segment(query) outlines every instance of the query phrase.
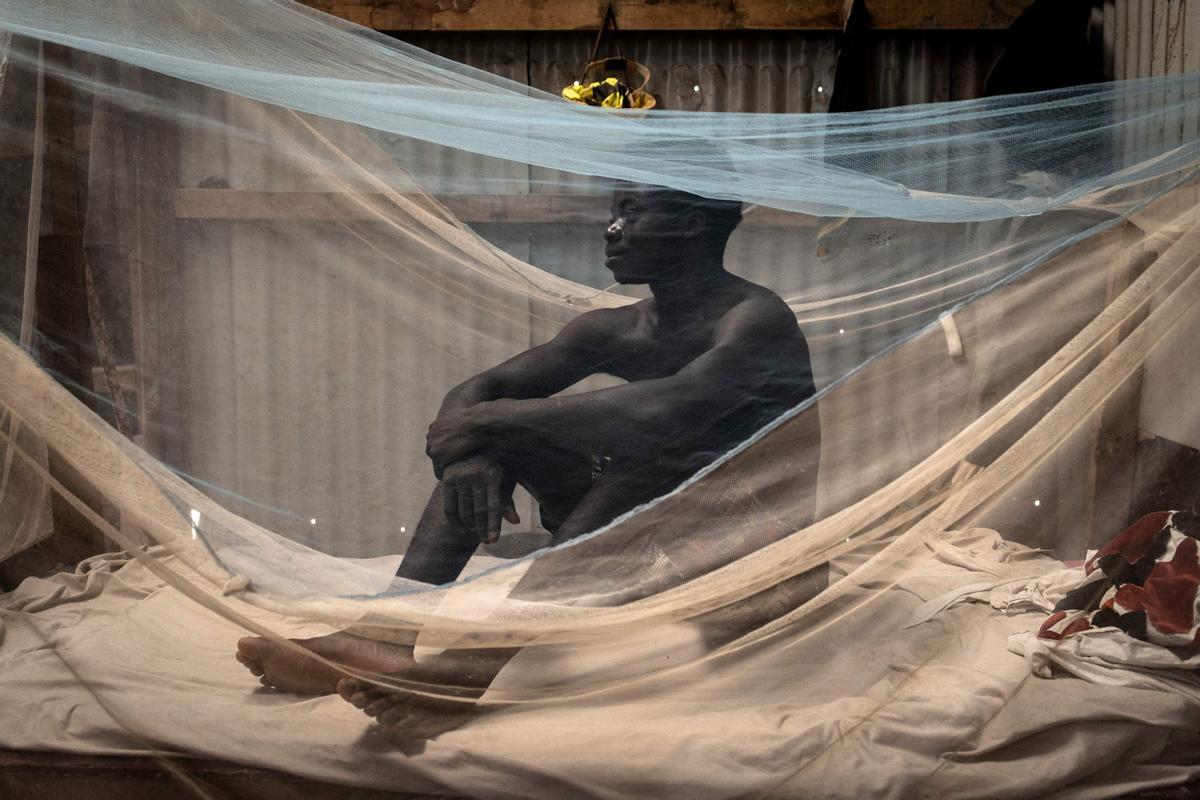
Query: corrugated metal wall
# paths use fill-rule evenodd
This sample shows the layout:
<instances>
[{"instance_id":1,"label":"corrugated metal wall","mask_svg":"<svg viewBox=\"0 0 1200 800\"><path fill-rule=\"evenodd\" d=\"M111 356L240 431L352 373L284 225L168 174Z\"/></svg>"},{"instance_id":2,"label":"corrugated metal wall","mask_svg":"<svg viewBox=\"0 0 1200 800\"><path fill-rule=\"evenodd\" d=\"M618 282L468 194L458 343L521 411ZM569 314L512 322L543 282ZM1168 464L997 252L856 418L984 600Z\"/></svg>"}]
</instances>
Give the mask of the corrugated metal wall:
<instances>
[{"instance_id":1,"label":"corrugated metal wall","mask_svg":"<svg viewBox=\"0 0 1200 800\"><path fill-rule=\"evenodd\" d=\"M1114 78L1127 79L1187 73L1200 71L1200 7L1193 3L1189 11L1187 0L1109 0L1105 7L1106 40L1111 40Z\"/></svg>"},{"instance_id":2,"label":"corrugated metal wall","mask_svg":"<svg viewBox=\"0 0 1200 800\"><path fill-rule=\"evenodd\" d=\"M1187 0L1109 0L1105 7L1105 32L1106 46L1111 42L1112 74L1117 79L1132 79L1200 72L1200 4L1193 3L1189 13ZM1194 116L1186 120L1181 116L1175 125L1168 123L1164 128L1141 131L1140 135L1169 146L1196 139L1200 133Z\"/></svg>"},{"instance_id":3,"label":"corrugated metal wall","mask_svg":"<svg viewBox=\"0 0 1200 800\"><path fill-rule=\"evenodd\" d=\"M769 113L824 111L832 94L837 53L835 36L825 33L738 32L723 34L674 33L622 35L622 52L651 68L650 89L663 109ZM867 88L873 108L973 98L982 95L985 78L1001 52L999 36L992 31L967 34L923 33L882 35L873 42ZM587 33L519 35L447 34L405 35L405 40L452 59L555 93L580 76L592 49L592 35ZM601 229L590 238L575 225L480 225L474 229L507 251L546 270L597 288L606 287L610 277L603 268ZM798 250L793 232L756 230L753 263L778 265L775 288L786 294L795 294L805 283L791 267L798 252L815 253L817 244ZM464 169L481 170L498 168L484 159L444 149L433 152L417 143L403 142L392 147L399 159L430 164L429 171L447 176ZM547 182L545 170L531 169L527 191L571 191L594 191L597 182L578 176L558 176Z\"/></svg>"},{"instance_id":4,"label":"corrugated metal wall","mask_svg":"<svg viewBox=\"0 0 1200 800\"><path fill-rule=\"evenodd\" d=\"M1111 50L1113 76L1119 79L1129 79L1200 72L1200 3L1183 0L1109 0L1105 7L1106 44ZM1186 414L1180 414L1180 398L1194 396L1200 376L1200 350L1197 346L1200 322L1189 320L1158 346L1145 365L1142 378L1139 428L1142 432L1200 449L1200 431L1194 427ZM1159 129L1146 127L1137 134L1168 146L1196 140L1200 135L1200 125L1195 114ZM1200 199L1199 188L1193 202Z\"/></svg>"},{"instance_id":5,"label":"corrugated metal wall","mask_svg":"<svg viewBox=\"0 0 1200 800\"><path fill-rule=\"evenodd\" d=\"M245 397L232 406L244 421L231 420L229 441L211 449L229 461L201 471L234 476L228 487L262 504L287 508L297 519L294 525L271 525L323 549L351 556L394 551L402 538L394 528L413 521L410 497L401 516L386 500L398 481L412 481L415 495L428 490L428 463L419 448L398 448L399 437L385 430L390 409L402 408L423 427L437 400L425 397L413 404L413 376L397 373L383 314L357 308L308 310L308 300L320 305L321 286L307 286L297 308L265 307L260 301L286 292L287 270L231 271L227 285L208 304L248 321L254 336L269 336L276 373L261 381L276 393L268 399ZM625 52L652 69L652 88L662 108L761 112L824 111L832 94L836 44L828 34L742 33L721 34L639 34L624 37ZM868 95L877 107L978 97L1001 48L997 34L888 34L871 45ZM589 33L521 35L411 35L404 38L444 56L553 92L578 77L592 45ZM838 238L819 242L816 226L737 233L728 253L733 268L791 298L803 298L808 287L822 283ZM1193 62L1198 51L1166 44L1172 31L1194 30L1200 14L1188 20L1175 1L1119 0L1108 9L1113 41L1113 61L1119 75L1156 74ZM557 274L600 288L607 283L600 226L593 234L564 224L515 225L477 224L474 229L507 252ZM524 183L528 192L545 191L537 170L409 141L390 143L401 163L423 164L425 171L445 176L495 174ZM236 432L240 424L275 426L278 422L252 419L256 401L263 408L291 408L315 421L302 435L280 435L275 453L239 453ZM315 312L328 337L352 363L349 388L303 362L304 347L292 319ZM206 169L226 161L231 184L273 189L271 176L236 153L205 155ZM276 474L288 465L314 473L297 476L296 487L320 487L308 496L280 496L255 482L255 473ZM269 245L233 231L219 248L247 264L271 261ZM235 320L203 320L203 324L231 334L211 339L213 351L200 354L217 362L235 355ZM360 413L377 420L378 438L347 442L335 421ZM917 457L910 432L897 429L871 447L894 451L901 462ZM916 374L900 375L878 391L891 395L929 391ZM938 430L937 403L929 404L928 418L911 421L920 430ZM895 238L879 237L878 260L887 261L890 247L913 246ZM418 377L429 384L443 385L451 372L432 367ZM857 398L864 412L888 403L883 395ZM864 343L865 353L896 334L886 326L878 327L879 341ZM391 363L386 376L363 372L370 363ZM1144 37L1145 15L1167 38ZM568 187L580 191L594 190L593 181L580 177ZM445 325L461 324L460 311L446 310ZM214 176L193 171L185 184L191 186ZM530 343L547 335L530 322ZM353 392L354 384L371 386L367 399ZM326 403L336 410L319 413L314 403ZM195 256L200 264L214 256L212 250ZM321 524L306 526L310 512Z\"/></svg>"},{"instance_id":6,"label":"corrugated metal wall","mask_svg":"<svg viewBox=\"0 0 1200 800\"><path fill-rule=\"evenodd\" d=\"M224 505L274 531L332 553L349 556L397 552L413 528L435 482L424 449L424 436L447 388L523 349L531 339L532 312L524 294L509 292L469 269L471 255L458 252L451 242L405 234L417 224L402 211L358 224L332 220L181 220L177 229L184 297L175 317L186 343L172 365L181 371L172 391L183 421L187 472L222 491L214 495ZM203 104L195 118L226 121L228 127L200 125L186 129L179 175L183 187L213 186L262 191L373 191L373 187L354 171L338 173L336 164L310 157L313 147L283 111L228 95L196 92ZM380 154L366 139L330 122L340 149L366 170ZM429 280L422 270L434 272L445 280Z\"/></svg>"},{"instance_id":7,"label":"corrugated metal wall","mask_svg":"<svg viewBox=\"0 0 1200 800\"><path fill-rule=\"evenodd\" d=\"M661 109L756 112L757 113L825 111L834 88L836 38L827 34L741 32L725 34L646 34L623 37L624 53L652 69L651 87ZM815 287L833 286L845 264L838 251L852 241L861 253L865 241L872 250L863 259L883 266L919 250L935 261L942 245L923 235L922 241L879 221L855 220L832 236L821 236L821 225L798 219L795 227L741 227L731 239L726 261L731 271L769 287L791 302L803 302ZM892 33L874 39L868 60L868 96L874 108L980 97L989 71L1002 51L998 34ZM521 52L527 53L527 83L554 94L579 77L593 46L590 34L548 34L502 37L462 35L404 37L425 49L520 80ZM602 224L589 231L576 225L489 225L474 225L477 231L505 250L541 268L591 286L640 295L642 287L614 287L603 262ZM878 430L863 425L857 429L871 439L857 444L828 437L827 461L843 466L848 453L878 453L880 462L869 469L881 479L924 456L933 441L917 432L937 432L944 410L932 395L905 424ZM819 382L834 379L912 327L862 316L849 322L806 326ZM839 411L839 419L861 418L888 403L885 397L857 390ZM911 398L935 391L914 372L895 375L885 389ZM589 191L589 179L557 176L553 191ZM825 507L854 498L823 490ZM531 193L546 190L536 167L531 173ZM868 384L882 392L882 384Z\"/></svg>"},{"instance_id":8,"label":"corrugated metal wall","mask_svg":"<svg viewBox=\"0 0 1200 800\"><path fill-rule=\"evenodd\" d=\"M221 498L239 511L276 530L330 552L351 556L394 552L414 526L420 498L433 485L419 436L438 404L427 389L452 385L465 354L447 352L445 369L396 341L404 323L383 305L364 300L352 308L339 305L355 296L337 285L336 270L297 280L294 266L272 258L272 237L288 237L292 222L269 226L206 222L189 236L188 275L196 279L197 313L185 315L190 341L201 343L189 355L194 374L231 364L240 377L232 386L198 386L188 399L194 420L205 420L189 470L244 499ZM836 49L829 35L735 33L720 35L641 35L624 37L626 52L654 71L652 87L662 108L770 112L823 111L831 96ZM994 37L891 36L877 42L870 87L879 106L978 96L998 49ZM411 36L414 43L453 59L555 92L577 77L592 47L590 34ZM810 225L793 230L762 228L736 236L729 253L732 267L794 299L825 280L835 261L818 241L818 227ZM602 225L592 235L575 225L480 225L475 229L510 254L568 278L602 288L611 278L603 268ZM274 169L269 153L207 137L189 145L181 175L183 186L215 185L274 190L305 187L279 183L288 171ZM529 192L546 191L543 171L412 141L391 141L388 149L403 164L413 164L451 184L457 175L505 177L505 192L521 182ZM356 258L334 224L328 233L328 260ZM553 191L596 191L595 180L573 176L553 181ZM463 325L462 310L447 308L440 318L448 329L431 335L433 339L453 341L452 327ZM895 430L894 441L874 443L905 459L912 437ZM378 436L348 438L341 420L353 420L352 428L378 430ZM264 365L270 374L252 376L238 374L238 364ZM530 344L551 334L530 321L527 337ZM313 357L314 339L328 343L328 359ZM419 388L405 369L419 363ZM910 388L891 384L892 391L919 391L916 375ZM522 518L537 519L525 499ZM469 362L488 362L481 354L466 354ZM881 342L896 332L880 327ZM843 352L840 358L854 360L861 354ZM878 258L887 260L887 239Z\"/></svg>"},{"instance_id":9,"label":"corrugated metal wall","mask_svg":"<svg viewBox=\"0 0 1200 800\"><path fill-rule=\"evenodd\" d=\"M619 45L624 54L646 65L653 72L649 88L662 108L673 110L733 111L768 113L825 111L832 93L837 41L831 33L742 32L718 34L685 33L623 34ZM872 39L869 82L872 107L880 107L979 97L987 75L1000 52L1000 36L997 32L937 33L884 33ZM555 93L580 76L592 48L592 33L562 33L558 34L405 34L403 39L438 54ZM600 53L607 55L614 49L606 42Z\"/></svg>"}]
</instances>

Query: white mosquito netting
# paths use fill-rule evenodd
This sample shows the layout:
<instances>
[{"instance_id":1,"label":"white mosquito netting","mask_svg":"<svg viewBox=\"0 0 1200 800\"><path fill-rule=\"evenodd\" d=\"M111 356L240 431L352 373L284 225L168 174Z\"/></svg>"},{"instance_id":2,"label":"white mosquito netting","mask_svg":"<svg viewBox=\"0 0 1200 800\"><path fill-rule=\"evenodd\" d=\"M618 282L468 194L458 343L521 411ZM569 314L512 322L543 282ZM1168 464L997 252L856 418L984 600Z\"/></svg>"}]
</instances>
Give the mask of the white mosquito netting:
<instances>
[{"instance_id":1,"label":"white mosquito netting","mask_svg":"<svg viewBox=\"0 0 1200 800\"><path fill-rule=\"evenodd\" d=\"M73 574L29 578L0 604L0 745L115 755L195 753L360 787L512 797L857 797L1100 796L1197 777L1200 693L1187 645L1163 664L1095 655L1078 636L1053 647L1034 635L1081 559L1170 495L1162 462L1139 457L1149 439L1200 449L1196 386L1200 75L840 115L614 111L578 106L281 0L177 2L0 1L0 557L15 562L75 529L93 532L96 554ZM475 458L498 470L503 532L478 548L489 490L457 467ZM432 567L452 537L461 556L447 575ZM514 372L492 368L547 341ZM288 640L340 631L326 646Z\"/></svg>"}]
</instances>

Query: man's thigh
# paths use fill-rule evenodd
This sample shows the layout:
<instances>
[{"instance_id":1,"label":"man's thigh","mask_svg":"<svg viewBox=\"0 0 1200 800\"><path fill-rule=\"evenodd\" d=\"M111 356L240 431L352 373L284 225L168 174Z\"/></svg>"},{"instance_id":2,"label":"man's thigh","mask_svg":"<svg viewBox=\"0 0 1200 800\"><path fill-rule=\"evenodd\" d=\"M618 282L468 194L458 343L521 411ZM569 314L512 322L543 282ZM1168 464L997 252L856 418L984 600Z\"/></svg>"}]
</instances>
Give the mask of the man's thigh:
<instances>
[{"instance_id":1,"label":"man's thigh","mask_svg":"<svg viewBox=\"0 0 1200 800\"><path fill-rule=\"evenodd\" d=\"M509 475L528 490L539 504L542 525L559 539L566 539L597 528L635 507L670 491L713 457L710 452L666 453L640 461L611 461L602 457L585 455L549 446L526 445L507 449L499 455Z\"/></svg>"},{"instance_id":2,"label":"man's thigh","mask_svg":"<svg viewBox=\"0 0 1200 800\"><path fill-rule=\"evenodd\" d=\"M662 458L637 462L608 462L600 474L596 475L587 491L574 506L560 528L554 531L556 540L562 541L595 530L636 507L668 493L693 474L698 467L704 465L696 457L681 458Z\"/></svg>"}]
</instances>

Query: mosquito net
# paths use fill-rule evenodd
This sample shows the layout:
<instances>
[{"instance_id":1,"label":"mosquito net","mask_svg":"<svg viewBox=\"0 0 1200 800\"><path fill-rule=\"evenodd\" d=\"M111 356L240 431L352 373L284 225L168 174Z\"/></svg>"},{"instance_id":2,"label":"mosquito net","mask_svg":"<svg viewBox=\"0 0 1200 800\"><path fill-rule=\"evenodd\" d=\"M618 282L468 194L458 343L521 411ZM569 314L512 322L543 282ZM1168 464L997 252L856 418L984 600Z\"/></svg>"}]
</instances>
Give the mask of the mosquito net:
<instances>
[{"instance_id":1,"label":"mosquito net","mask_svg":"<svg viewBox=\"0 0 1200 800\"><path fill-rule=\"evenodd\" d=\"M97 553L73 575L30 579L3 600L6 747L112 753L198 753L347 784L487 796L1029 796L1054 790L1092 797L1196 776L1198 703L1191 617L1164 645L1113 624L1060 642L1035 635L1067 585L1105 574L1078 563L1145 512L1173 511L1175 474L1146 444L1200 448L1196 367L1200 75L837 115L612 110L576 105L281 0L181 2L0 1L0 558L19 558L76 528L94 532ZM1168 662L1136 661L1137 647L1162 650Z\"/></svg>"}]
</instances>

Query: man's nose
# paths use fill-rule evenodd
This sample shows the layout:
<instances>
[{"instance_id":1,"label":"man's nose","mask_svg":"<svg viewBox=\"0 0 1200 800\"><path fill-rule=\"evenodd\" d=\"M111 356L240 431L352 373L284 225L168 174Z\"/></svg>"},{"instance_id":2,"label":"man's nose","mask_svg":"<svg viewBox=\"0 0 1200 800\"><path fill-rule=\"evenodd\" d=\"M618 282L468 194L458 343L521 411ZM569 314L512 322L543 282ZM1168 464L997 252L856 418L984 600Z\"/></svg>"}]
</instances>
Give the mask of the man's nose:
<instances>
[{"instance_id":1,"label":"man's nose","mask_svg":"<svg viewBox=\"0 0 1200 800\"><path fill-rule=\"evenodd\" d=\"M623 234L623 220L617 219L612 222L606 230L605 235L606 240L613 240L621 238Z\"/></svg>"}]
</instances>

